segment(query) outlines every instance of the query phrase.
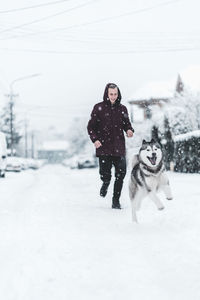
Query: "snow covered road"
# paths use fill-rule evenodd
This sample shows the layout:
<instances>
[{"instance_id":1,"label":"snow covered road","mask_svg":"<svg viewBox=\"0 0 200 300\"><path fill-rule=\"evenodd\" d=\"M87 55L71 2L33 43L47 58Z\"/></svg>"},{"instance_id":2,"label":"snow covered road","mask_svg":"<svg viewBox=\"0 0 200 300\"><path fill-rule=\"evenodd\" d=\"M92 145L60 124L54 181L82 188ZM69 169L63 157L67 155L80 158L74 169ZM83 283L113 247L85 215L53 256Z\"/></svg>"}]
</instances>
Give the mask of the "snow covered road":
<instances>
[{"instance_id":1,"label":"snow covered road","mask_svg":"<svg viewBox=\"0 0 200 300\"><path fill-rule=\"evenodd\" d=\"M200 300L200 192L199 183L200 175L192 175L168 173L174 196L174 201L167 201L161 193L166 210L158 211L149 199L145 199L139 216L139 225L132 224L127 185L128 174L125 181L122 197L123 210L111 210L111 203L112 192L110 188L107 198L103 199L98 196L100 185L98 170L71 170L59 165L48 165L37 171L26 171L19 174L8 173L6 179L0 181L1 198L0 203L0 299L7 300L60 300L83 299L92 300L101 299L105 300L109 299L160 300Z\"/></svg>"}]
</instances>

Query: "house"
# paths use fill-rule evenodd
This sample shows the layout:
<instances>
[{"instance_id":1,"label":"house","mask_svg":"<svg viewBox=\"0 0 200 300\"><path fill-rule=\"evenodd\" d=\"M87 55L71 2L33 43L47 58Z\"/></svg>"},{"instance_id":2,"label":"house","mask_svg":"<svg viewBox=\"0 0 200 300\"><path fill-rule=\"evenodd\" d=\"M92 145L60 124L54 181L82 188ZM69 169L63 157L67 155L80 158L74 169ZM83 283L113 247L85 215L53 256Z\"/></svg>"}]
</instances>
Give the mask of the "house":
<instances>
[{"instance_id":1,"label":"house","mask_svg":"<svg viewBox=\"0 0 200 300\"><path fill-rule=\"evenodd\" d=\"M136 111L142 113L142 119L151 119L152 115L152 110L153 106L156 106L161 108L173 98L177 93L180 94L182 93L184 89L184 85L180 75L178 75L177 81L174 89L172 86L171 82L152 82L147 85L141 89L138 90L128 102L130 105L131 119L132 123L134 119L135 122L134 113Z\"/></svg>"},{"instance_id":2,"label":"house","mask_svg":"<svg viewBox=\"0 0 200 300\"><path fill-rule=\"evenodd\" d=\"M50 163L60 163L65 159L67 158L68 154L68 150L67 150L69 146L67 141L59 140L50 140L52 141L47 141L43 142L42 146L38 149L38 159L45 159Z\"/></svg>"}]
</instances>

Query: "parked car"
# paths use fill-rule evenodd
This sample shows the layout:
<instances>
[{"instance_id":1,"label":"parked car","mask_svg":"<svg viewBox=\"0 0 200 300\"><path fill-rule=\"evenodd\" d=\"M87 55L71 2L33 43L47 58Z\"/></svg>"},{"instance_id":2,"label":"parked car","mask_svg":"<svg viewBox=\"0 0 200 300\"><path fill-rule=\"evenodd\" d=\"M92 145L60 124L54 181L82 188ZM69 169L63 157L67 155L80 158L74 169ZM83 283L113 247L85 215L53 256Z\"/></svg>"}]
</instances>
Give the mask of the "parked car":
<instances>
[{"instance_id":1,"label":"parked car","mask_svg":"<svg viewBox=\"0 0 200 300\"><path fill-rule=\"evenodd\" d=\"M7 146L5 134L2 132L0 132L0 177L5 177L6 166L7 162L6 158L7 156Z\"/></svg>"},{"instance_id":2,"label":"parked car","mask_svg":"<svg viewBox=\"0 0 200 300\"><path fill-rule=\"evenodd\" d=\"M0 177L5 177L6 170L7 160L6 156L1 156L0 161Z\"/></svg>"},{"instance_id":3,"label":"parked car","mask_svg":"<svg viewBox=\"0 0 200 300\"><path fill-rule=\"evenodd\" d=\"M21 168L22 170L26 170L30 168L33 169L37 169L43 166L46 162L45 160L32 159L32 158L17 157L18 160L21 164Z\"/></svg>"},{"instance_id":4,"label":"parked car","mask_svg":"<svg viewBox=\"0 0 200 300\"><path fill-rule=\"evenodd\" d=\"M47 164L47 160L43 159L36 159L38 167L39 168L40 168L46 164Z\"/></svg>"},{"instance_id":5,"label":"parked car","mask_svg":"<svg viewBox=\"0 0 200 300\"><path fill-rule=\"evenodd\" d=\"M29 167L27 159L22 157L17 157L18 160L21 164L21 169L23 170L27 170Z\"/></svg>"},{"instance_id":6,"label":"parked car","mask_svg":"<svg viewBox=\"0 0 200 300\"><path fill-rule=\"evenodd\" d=\"M94 157L90 157L86 155L81 155L80 157L79 155L78 162L78 169L89 168L95 168L97 165L97 163Z\"/></svg>"},{"instance_id":7,"label":"parked car","mask_svg":"<svg viewBox=\"0 0 200 300\"><path fill-rule=\"evenodd\" d=\"M69 164L71 169L79 168L78 167L78 156L76 155L72 157L71 156Z\"/></svg>"},{"instance_id":8,"label":"parked car","mask_svg":"<svg viewBox=\"0 0 200 300\"><path fill-rule=\"evenodd\" d=\"M7 159L6 171L10 171L19 172L21 171L22 167L20 160L16 157L12 157L8 156Z\"/></svg>"},{"instance_id":9,"label":"parked car","mask_svg":"<svg viewBox=\"0 0 200 300\"><path fill-rule=\"evenodd\" d=\"M29 168L34 169L38 169L39 168L39 164L37 160L29 158L30 159L27 159L28 164Z\"/></svg>"}]
</instances>

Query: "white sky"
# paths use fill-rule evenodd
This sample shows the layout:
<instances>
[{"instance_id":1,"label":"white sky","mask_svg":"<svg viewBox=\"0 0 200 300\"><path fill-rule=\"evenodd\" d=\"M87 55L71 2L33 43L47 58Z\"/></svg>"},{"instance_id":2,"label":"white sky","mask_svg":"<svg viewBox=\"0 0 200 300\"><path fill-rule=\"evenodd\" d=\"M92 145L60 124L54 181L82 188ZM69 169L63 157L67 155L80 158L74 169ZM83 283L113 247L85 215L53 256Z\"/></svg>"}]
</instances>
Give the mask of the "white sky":
<instances>
[{"instance_id":1,"label":"white sky","mask_svg":"<svg viewBox=\"0 0 200 300\"><path fill-rule=\"evenodd\" d=\"M6 13L7 10L21 8L53 2L53 0L28 0L8 0L0 5L0 95L3 103L5 99L4 94L9 92L9 84L17 78L36 73L41 73L41 76L17 82L14 86L14 91L20 95L16 100L17 109L23 119L27 110L27 116L30 120L29 126L35 129L42 129L54 124L58 129L67 128L74 117L84 116L89 118L89 114L94 104L101 101L105 84L110 81L118 84L121 90L124 104L139 89L152 81L167 81L175 78L179 72L185 74L185 78L191 82L195 81L195 85L200 87L200 20L199 16L200 4L199 0L181 0L177 1L155 0L125 0L121 1L107 0L70 0L51 5ZM101 22L91 23L97 20ZM195 69L195 75L191 74ZM47 19L41 21L42 17ZM31 22L33 24L23 25ZM56 14L57 16L49 17Z\"/></svg>"}]
</instances>

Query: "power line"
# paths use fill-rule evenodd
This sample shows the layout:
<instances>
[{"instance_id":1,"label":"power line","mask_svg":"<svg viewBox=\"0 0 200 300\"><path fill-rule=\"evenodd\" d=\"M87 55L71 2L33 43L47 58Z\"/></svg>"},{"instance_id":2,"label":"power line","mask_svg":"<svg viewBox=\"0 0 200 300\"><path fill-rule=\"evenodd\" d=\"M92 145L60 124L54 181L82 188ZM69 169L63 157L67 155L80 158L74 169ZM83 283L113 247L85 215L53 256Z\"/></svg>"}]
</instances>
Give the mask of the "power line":
<instances>
[{"instance_id":1,"label":"power line","mask_svg":"<svg viewBox=\"0 0 200 300\"><path fill-rule=\"evenodd\" d=\"M167 43L176 42L177 46L183 43L199 42L200 32L173 32L173 34L168 32L122 32L116 33L115 31L116 36L112 34L111 37L108 31L105 35L100 34L99 36L91 32L89 37L87 33L85 37L82 35L81 39L76 39L76 34L72 33L59 33L55 35L57 36L52 37L44 36L42 39L43 43L45 38L48 40L49 38L60 41L64 42L83 43L91 43L95 44L99 43L106 42L106 46L111 43L117 42L121 44L132 44L136 42L140 44L147 43L153 44L162 43ZM8 40L5 38L0 38L0 40ZM16 36L12 38L20 38L20 36ZM119 35L123 34L123 36Z\"/></svg>"},{"instance_id":2,"label":"power line","mask_svg":"<svg viewBox=\"0 0 200 300\"><path fill-rule=\"evenodd\" d=\"M42 7L46 7L47 6L59 4L65 2L72 1L70 0L60 0L58 1L54 1L41 4L35 5L24 7L12 9L1 11L0 10L0 14L4 14L16 12L26 10Z\"/></svg>"},{"instance_id":3,"label":"power line","mask_svg":"<svg viewBox=\"0 0 200 300\"><path fill-rule=\"evenodd\" d=\"M94 47L99 47L103 48L104 46L104 50L102 49L104 52L110 48L110 50L117 47L119 50L119 47L134 47L134 50L138 49L142 50L143 48L147 49L151 49L159 46L163 48L175 48L196 47L199 45L200 41L200 37L196 38L158 38L154 39L147 37L149 38L119 39L90 39L86 40L82 39L62 38L57 37L54 39L62 42L64 46L73 46L73 49L77 43L82 47L87 46L87 48ZM82 50L80 51L83 51L83 47Z\"/></svg>"},{"instance_id":4,"label":"power line","mask_svg":"<svg viewBox=\"0 0 200 300\"><path fill-rule=\"evenodd\" d=\"M139 13L142 13L147 11L152 10L155 8L164 6L178 2L182 1L184 0L172 0L170 1L169 1L155 5L140 9L128 12L118 15L111 17L107 17L93 21L89 22L86 22L81 24L73 25L68 27L64 27L56 30L65 30L77 27L90 25L95 24L112 20L127 16Z\"/></svg>"},{"instance_id":5,"label":"power line","mask_svg":"<svg viewBox=\"0 0 200 300\"><path fill-rule=\"evenodd\" d=\"M69 110L69 106L57 105L45 105L29 104L21 102L19 103L18 104L18 108L23 109L29 111L37 111L37 109L40 113L43 110L51 112L61 111L59 112L64 113ZM85 104L80 104L72 106L70 104L70 109L76 109L82 107L80 108L85 108Z\"/></svg>"},{"instance_id":6,"label":"power line","mask_svg":"<svg viewBox=\"0 0 200 300\"><path fill-rule=\"evenodd\" d=\"M89 43L99 43L106 42L107 44L116 42L119 43L120 41L120 46L123 42L123 44L127 43L128 44L136 42L137 43L142 43L147 42L152 44L163 42L167 43L174 42L177 44L188 42L188 43L195 42L199 41L200 35L196 36L198 37L191 37L193 36L187 37L176 37L178 36L170 37L154 37L150 36L142 37L122 38L114 38L110 37L104 38L96 38L94 37L86 39L77 39L72 37L60 36L56 36L55 40L59 40L65 42L70 42Z\"/></svg>"},{"instance_id":7,"label":"power line","mask_svg":"<svg viewBox=\"0 0 200 300\"><path fill-rule=\"evenodd\" d=\"M184 40L190 41L199 39L200 35L200 33L192 34L191 32L187 34L183 35L179 35L175 34L171 35L164 33L164 32L159 35L155 35L155 33L151 34L152 33L142 33L138 32L137 35L125 36L120 36L119 34L116 36L111 35L111 36L102 35L104 36L91 35L81 36L81 39L76 39L76 35L72 34L56 34L55 38L59 40L67 41L82 42L104 42L102 41L110 42L114 41L118 42L131 41L129 42L136 41L144 41L148 40L153 41L158 39L167 41L171 40L178 41L186 41ZM8 39L2 38L1 40L6 40ZM20 39L20 36L15 36ZM52 37L53 36L49 37L52 41ZM47 38L48 40L48 37L44 37L42 38Z\"/></svg>"},{"instance_id":8,"label":"power line","mask_svg":"<svg viewBox=\"0 0 200 300\"><path fill-rule=\"evenodd\" d=\"M0 30L0 34L3 33L11 31L30 25L44 21L58 16L66 13L73 10L78 9L94 2L98 1L100 0L91 0L83 4L81 4L69 9L56 13L42 18L34 20L30 22L25 23L12 27L5 29L1 31ZM33 33L29 35L31 35L36 33ZM26 34L28 35L30 34Z\"/></svg>"},{"instance_id":9,"label":"power line","mask_svg":"<svg viewBox=\"0 0 200 300\"><path fill-rule=\"evenodd\" d=\"M91 43L104 42L108 43L113 42L131 43L137 41L141 42L146 41L153 42L157 41L166 42L175 41L179 42L183 41L183 42L187 41L188 42L197 41L200 36L200 32L118 32L112 33L112 34L108 32L104 34L97 34L91 33L82 34L81 39L76 39L77 33L67 33L63 33L59 33L52 37L53 36L36 37L41 38L43 42L45 38L50 39L58 40L66 42L70 42ZM20 39L22 37L17 35L9 38L0 38L0 40L8 40L12 38Z\"/></svg>"},{"instance_id":10,"label":"power line","mask_svg":"<svg viewBox=\"0 0 200 300\"><path fill-rule=\"evenodd\" d=\"M36 33L36 31L25 27L26 28L19 28L15 29L18 30L13 33L12 34L12 30L11 33L12 35L2 38L0 38L0 40L9 40L18 38L28 34L28 35L31 34ZM3 27L2 29L2 33L4 31ZM4 27L5 29L5 26Z\"/></svg>"},{"instance_id":11,"label":"power line","mask_svg":"<svg viewBox=\"0 0 200 300\"><path fill-rule=\"evenodd\" d=\"M151 10L155 9L155 8L164 6L179 2L185 0L169 0L171 1L166 1L166 2L155 5L140 9L132 11L127 12L122 14L110 17L107 17L92 21L79 24L75 24L70 26L60 28L56 28L51 30L43 31L41 31L37 33L32 33L23 35L23 36L38 35L36 34L50 33L60 31L65 31L69 29L76 28L89 25L96 24L100 23L105 22L123 17L128 16L135 14L142 13Z\"/></svg>"},{"instance_id":12,"label":"power line","mask_svg":"<svg viewBox=\"0 0 200 300\"><path fill-rule=\"evenodd\" d=\"M200 49L200 47L187 47L186 48L182 48L162 49L155 49L151 50L147 49L143 50L139 49L138 50L114 51L69 51L51 50L47 50L27 49L18 49L4 48L0 48L0 50L5 51L20 52L48 54L65 54L84 55L96 54L101 55L107 55L112 54L110 55L117 54L134 54L153 53L160 53L175 52L194 51L199 51Z\"/></svg>"},{"instance_id":13,"label":"power line","mask_svg":"<svg viewBox=\"0 0 200 300\"><path fill-rule=\"evenodd\" d=\"M28 111L22 111L21 109L21 111L17 109L16 112L16 113L18 116L21 115L26 115L30 117L30 118L35 117L42 117L53 118L51 117L56 116L60 118L66 118L66 115L71 115L72 113L72 112L68 110L69 111L63 112L44 112L30 111L26 112ZM86 112L79 112L75 111L74 113L73 111L73 114L78 116L82 115L86 115L88 113Z\"/></svg>"}]
</instances>

